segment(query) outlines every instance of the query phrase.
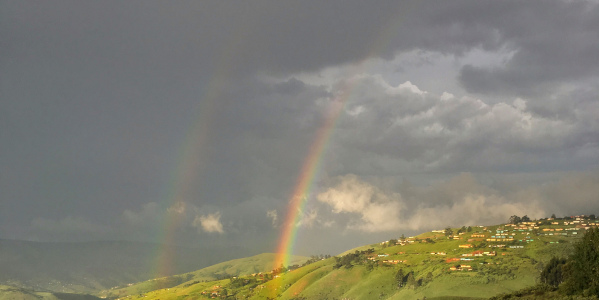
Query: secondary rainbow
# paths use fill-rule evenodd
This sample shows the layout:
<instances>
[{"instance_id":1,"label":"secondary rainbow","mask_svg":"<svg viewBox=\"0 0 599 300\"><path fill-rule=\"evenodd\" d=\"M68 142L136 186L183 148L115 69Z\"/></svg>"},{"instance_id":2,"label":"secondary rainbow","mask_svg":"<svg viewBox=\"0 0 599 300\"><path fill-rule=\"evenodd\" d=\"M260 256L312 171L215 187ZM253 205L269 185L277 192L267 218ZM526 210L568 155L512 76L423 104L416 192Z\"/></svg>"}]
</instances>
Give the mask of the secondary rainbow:
<instances>
[{"instance_id":1,"label":"secondary rainbow","mask_svg":"<svg viewBox=\"0 0 599 300\"><path fill-rule=\"evenodd\" d=\"M196 116L183 139L183 143L177 154L176 166L170 175L170 179L164 199L167 208L158 233L159 247L156 251L154 267L154 273L156 278L173 274L176 256L172 247L175 243L175 238L185 213L186 204L192 194L190 190L197 181L201 179L202 168L205 161L205 154L206 145L209 141L210 128L213 123L213 119L218 110L218 100L227 85L228 81L238 59L237 55L240 50L248 31L253 26L240 26L221 52L210 81L204 88L204 92L195 109Z\"/></svg>"}]
</instances>

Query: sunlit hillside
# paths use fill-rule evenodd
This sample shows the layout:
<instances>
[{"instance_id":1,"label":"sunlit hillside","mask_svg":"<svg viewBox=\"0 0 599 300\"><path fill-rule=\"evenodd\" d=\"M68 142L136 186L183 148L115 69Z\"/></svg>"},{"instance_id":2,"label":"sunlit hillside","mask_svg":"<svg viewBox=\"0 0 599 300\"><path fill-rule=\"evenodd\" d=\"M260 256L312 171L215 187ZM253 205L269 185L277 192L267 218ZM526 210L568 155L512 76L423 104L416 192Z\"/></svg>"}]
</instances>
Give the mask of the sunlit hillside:
<instances>
[{"instance_id":1,"label":"sunlit hillside","mask_svg":"<svg viewBox=\"0 0 599 300\"><path fill-rule=\"evenodd\" d=\"M273 269L274 254L266 253L250 257L232 260L221 263L195 271L174 276L159 278L108 290L100 293L101 297L118 297L130 295L146 293L158 289L174 287L182 284L191 285L202 282L209 282L224 278L230 278L234 276L246 276L254 273L267 272ZM300 264L305 262L309 258L298 256L294 256L292 260L292 264Z\"/></svg>"},{"instance_id":2,"label":"sunlit hillside","mask_svg":"<svg viewBox=\"0 0 599 300\"><path fill-rule=\"evenodd\" d=\"M368 245L347 251L338 256L314 261L304 266L279 269L266 273L248 275L206 282L191 280L176 286L145 293L128 293L128 299L201 299L205 298L236 299L384 299L448 299L454 297L486 298L532 286L539 282L539 274L552 256L565 257L571 253L573 245L586 229L597 225L594 220L561 219L524 222L512 224L441 229L411 237L398 237L376 244Z\"/></svg>"}]
</instances>

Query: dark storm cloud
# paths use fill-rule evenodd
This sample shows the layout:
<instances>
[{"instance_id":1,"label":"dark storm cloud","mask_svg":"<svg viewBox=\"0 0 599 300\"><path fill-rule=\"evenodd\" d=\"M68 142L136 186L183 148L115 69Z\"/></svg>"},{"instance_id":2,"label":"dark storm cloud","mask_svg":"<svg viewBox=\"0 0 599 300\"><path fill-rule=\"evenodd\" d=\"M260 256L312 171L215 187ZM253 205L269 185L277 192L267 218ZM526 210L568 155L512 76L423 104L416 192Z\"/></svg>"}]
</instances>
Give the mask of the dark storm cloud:
<instances>
[{"instance_id":1,"label":"dark storm cloud","mask_svg":"<svg viewBox=\"0 0 599 300\"><path fill-rule=\"evenodd\" d=\"M180 5L144 1L123 3L115 2L81 3L16 2L3 4L3 44L6 51L4 65L26 64L38 71L26 75L45 77L63 76L75 81L89 79L86 74L117 82L124 79L127 83L172 85L210 74L225 64L231 76L257 71L272 72L291 72L312 70L362 59L369 55L379 55L389 58L397 51L420 49L450 53L462 53L474 47L481 47L492 52L506 46L517 51L511 66L531 69L533 76L584 76L594 69L597 33L593 29L597 26L596 7L580 2L564 2L552 1L523 3L516 1L488 1L443 3L424 1L382 1L375 4L358 1L304 1L292 4L275 1L184 3ZM543 72L542 65L555 72Z\"/></svg>"},{"instance_id":2,"label":"dark storm cloud","mask_svg":"<svg viewBox=\"0 0 599 300\"><path fill-rule=\"evenodd\" d=\"M480 25L496 31L502 41L501 44L513 52L513 56L502 66L492 68L473 65L464 66L460 75L460 82L470 91L480 93L492 93L512 95L518 94L523 95L546 94L557 84L570 83L590 76L597 80L599 64L599 43L599 33L595 29L599 24L599 6L595 3L568 1L557 2L551 1L517 3L517 5L507 5L503 2L495 2L494 6L505 6L505 9L497 9L498 13L491 16L485 14L485 18L470 25Z\"/></svg>"},{"instance_id":3,"label":"dark storm cloud","mask_svg":"<svg viewBox=\"0 0 599 300\"><path fill-rule=\"evenodd\" d=\"M52 81L52 77L63 77L73 83L101 78L105 81L97 84L115 84L124 79L125 85L134 84L145 86L152 84L171 85L195 79L188 76L208 76L218 68L226 68L231 76L257 71L286 71L309 70L362 58L368 53L371 41L386 23L398 13L399 5L390 3L374 6L364 3L308 1L294 4L287 4L276 1L238 2L211 1L199 3L190 2L173 5L156 1L84 3L74 1L60 3L38 2L3 3L3 43L5 51L4 67L19 66L21 74L12 74L12 83L24 75L39 77ZM370 21L359 22L364 18Z\"/></svg>"}]
</instances>

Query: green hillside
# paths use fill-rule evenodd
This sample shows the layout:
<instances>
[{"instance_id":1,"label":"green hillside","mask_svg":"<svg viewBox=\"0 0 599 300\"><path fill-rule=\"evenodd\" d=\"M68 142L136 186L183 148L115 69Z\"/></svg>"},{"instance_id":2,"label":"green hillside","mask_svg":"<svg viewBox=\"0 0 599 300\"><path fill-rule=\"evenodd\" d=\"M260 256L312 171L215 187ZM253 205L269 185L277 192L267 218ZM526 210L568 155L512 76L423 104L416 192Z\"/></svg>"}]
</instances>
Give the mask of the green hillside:
<instances>
[{"instance_id":1,"label":"green hillside","mask_svg":"<svg viewBox=\"0 0 599 300\"><path fill-rule=\"evenodd\" d=\"M545 265L553 256L564 257L571 253L574 244L585 231L585 227L597 226L596 221L580 219L575 222L571 220L548 220L491 226L465 227L425 233L414 237L394 239L377 244L360 247L330 258L315 261L300 267L205 282L206 277L200 273L187 273L199 278L163 289L147 292L132 291L118 296L128 295L130 299L269 299L414 299L486 299L500 294L514 292L536 284ZM222 270L225 265L233 266L235 261L224 263L214 270ZM257 273L247 269L247 273Z\"/></svg>"},{"instance_id":2,"label":"green hillside","mask_svg":"<svg viewBox=\"0 0 599 300\"><path fill-rule=\"evenodd\" d=\"M101 297L119 297L127 295L142 294L159 289L163 289L181 285L190 285L201 282L214 281L223 278L227 278L235 276L248 275L253 273L266 272L273 269L273 263L275 254L267 253L245 258L231 260L195 271L168 277L154 279L134 284L124 287L111 289L101 293ZM306 257L298 256L294 256L292 260L292 264L300 264L309 259Z\"/></svg>"}]
</instances>

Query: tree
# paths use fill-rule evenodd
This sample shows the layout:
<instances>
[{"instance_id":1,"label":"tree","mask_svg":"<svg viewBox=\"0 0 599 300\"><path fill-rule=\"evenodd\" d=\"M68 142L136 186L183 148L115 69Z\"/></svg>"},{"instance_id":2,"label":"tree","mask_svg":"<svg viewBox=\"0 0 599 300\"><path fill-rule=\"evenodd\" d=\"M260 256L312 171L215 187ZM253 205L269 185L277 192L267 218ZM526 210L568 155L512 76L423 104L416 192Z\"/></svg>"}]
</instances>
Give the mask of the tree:
<instances>
[{"instance_id":1,"label":"tree","mask_svg":"<svg viewBox=\"0 0 599 300\"><path fill-rule=\"evenodd\" d=\"M366 270L370 272L371 271L374 269L374 262L370 260L368 260L366 264Z\"/></svg>"},{"instance_id":2,"label":"tree","mask_svg":"<svg viewBox=\"0 0 599 300\"><path fill-rule=\"evenodd\" d=\"M521 222L529 222L532 220L526 215L525 215L521 218Z\"/></svg>"},{"instance_id":3,"label":"tree","mask_svg":"<svg viewBox=\"0 0 599 300\"><path fill-rule=\"evenodd\" d=\"M517 224L521 222L521 218L515 215L514 215L509 218L509 222L507 223L513 224Z\"/></svg>"},{"instance_id":4,"label":"tree","mask_svg":"<svg viewBox=\"0 0 599 300\"><path fill-rule=\"evenodd\" d=\"M426 277L426 281L427 283L432 281L433 280L433 276L432 272L428 272Z\"/></svg>"},{"instance_id":5,"label":"tree","mask_svg":"<svg viewBox=\"0 0 599 300\"><path fill-rule=\"evenodd\" d=\"M593 220L597 219L596 218L595 214L591 214L590 216L589 214L589 219Z\"/></svg>"},{"instance_id":6,"label":"tree","mask_svg":"<svg viewBox=\"0 0 599 300\"><path fill-rule=\"evenodd\" d=\"M470 226L467 227L467 232L471 232L472 231L472 227Z\"/></svg>"},{"instance_id":7,"label":"tree","mask_svg":"<svg viewBox=\"0 0 599 300\"><path fill-rule=\"evenodd\" d=\"M574 247L574 252L570 258L565 272L567 277L564 283L564 289L569 294L577 294L594 295L599 296L599 229L595 228L590 228L583 237Z\"/></svg>"},{"instance_id":8,"label":"tree","mask_svg":"<svg viewBox=\"0 0 599 300\"><path fill-rule=\"evenodd\" d=\"M444 232L445 236L449 236L448 237L453 235L453 230L449 227L447 227Z\"/></svg>"},{"instance_id":9,"label":"tree","mask_svg":"<svg viewBox=\"0 0 599 300\"><path fill-rule=\"evenodd\" d=\"M404 274L403 269L399 269L395 276L395 280L398 286L399 287L403 287L404 279L405 275Z\"/></svg>"},{"instance_id":10,"label":"tree","mask_svg":"<svg viewBox=\"0 0 599 300\"><path fill-rule=\"evenodd\" d=\"M556 215L554 214L552 214L551 217L552 219L556 219Z\"/></svg>"},{"instance_id":11,"label":"tree","mask_svg":"<svg viewBox=\"0 0 599 300\"><path fill-rule=\"evenodd\" d=\"M413 272L410 272L408 275L406 283L406 286L413 289L416 288L417 283L415 278Z\"/></svg>"},{"instance_id":12,"label":"tree","mask_svg":"<svg viewBox=\"0 0 599 300\"><path fill-rule=\"evenodd\" d=\"M561 259L553 257L545 267L541 273L541 282L550 285L554 287L558 287L562 283L564 279L564 266L566 263L566 259Z\"/></svg>"}]
</instances>

